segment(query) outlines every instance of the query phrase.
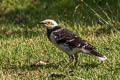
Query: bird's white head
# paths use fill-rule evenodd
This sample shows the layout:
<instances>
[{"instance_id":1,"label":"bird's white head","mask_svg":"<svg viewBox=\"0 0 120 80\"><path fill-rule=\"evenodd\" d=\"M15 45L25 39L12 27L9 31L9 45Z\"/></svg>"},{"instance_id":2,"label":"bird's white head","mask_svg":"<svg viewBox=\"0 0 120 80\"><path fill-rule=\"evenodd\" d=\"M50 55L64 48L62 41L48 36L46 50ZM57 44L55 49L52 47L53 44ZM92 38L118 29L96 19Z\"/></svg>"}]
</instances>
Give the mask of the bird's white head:
<instances>
[{"instance_id":1,"label":"bird's white head","mask_svg":"<svg viewBox=\"0 0 120 80\"><path fill-rule=\"evenodd\" d=\"M51 19L48 19L41 21L40 24L44 24L47 28L52 28L56 26L58 26L57 22Z\"/></svg>"}]
</instances>

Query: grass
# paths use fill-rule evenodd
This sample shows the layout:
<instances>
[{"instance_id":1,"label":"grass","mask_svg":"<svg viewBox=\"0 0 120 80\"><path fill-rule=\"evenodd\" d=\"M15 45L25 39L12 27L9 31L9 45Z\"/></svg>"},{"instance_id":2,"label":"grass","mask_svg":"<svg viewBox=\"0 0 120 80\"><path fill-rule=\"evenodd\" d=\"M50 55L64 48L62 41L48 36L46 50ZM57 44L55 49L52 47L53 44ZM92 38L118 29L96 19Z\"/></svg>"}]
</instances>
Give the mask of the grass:
<instances>
[{"instance_id":1,"label":"grass","mask_svg":"<svg viewBox=\"0 0 120 80\"><path fill-rule=\"evenodd\" d=\"M58 1L60 0L40 0L42 1L36 0L20 0L22 1L14 0L1 0L0 5L0 79L3 80L15 80L13 79L19 80L23 79L24 80L37 80L35 79L44 80L53 80L57 79L74 80L74 79L81 80L119 80L120 78L120 42L120 22L119 17L120 7L119 0L115 0L113 4L113 0L104 2L99 1L95 2L95 0L88 2L90 1L79 2L64 0ZM64 69L64 67L68 62L68 58L66 54L55 47L47 38L46 34L46 30L43 26L35 24L37 22L48 18L51 18L56 20L62 26L65 28L69 29L78 34L90 43L97 47L98 50L102 53L108 58L107 60L103 62L99 61L96 57L93 56L80 53L79 55L79 59L78 66L74 68L74 71L67 75L63 75L68 73L71 69ZM45 64L41 64L37 65L37 61L46 61L50 64L43 65ZM111 5L113 7L110 7L110 3Z\"/></svg>"}]
</instances>

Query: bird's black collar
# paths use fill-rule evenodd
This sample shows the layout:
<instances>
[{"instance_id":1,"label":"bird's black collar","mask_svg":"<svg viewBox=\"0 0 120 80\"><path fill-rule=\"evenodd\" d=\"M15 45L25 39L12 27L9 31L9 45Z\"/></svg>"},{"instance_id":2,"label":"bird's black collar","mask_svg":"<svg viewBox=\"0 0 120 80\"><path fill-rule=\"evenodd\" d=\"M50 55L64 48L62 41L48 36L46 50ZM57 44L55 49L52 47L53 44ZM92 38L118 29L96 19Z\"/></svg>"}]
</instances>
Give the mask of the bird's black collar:
<instances>
[{"instance_id":1,"label":"bird's black collar","mask_svg":"<svg viewBox=\"0 0 120 80\"><path fill-rule=\"evenodd\" d=\"M62 28L58 26L53 27L55 28L51 28L49 29L48 27L47 31L47 35L50 40L50 34L54 31Z\"/></svg>"}]
</instances>

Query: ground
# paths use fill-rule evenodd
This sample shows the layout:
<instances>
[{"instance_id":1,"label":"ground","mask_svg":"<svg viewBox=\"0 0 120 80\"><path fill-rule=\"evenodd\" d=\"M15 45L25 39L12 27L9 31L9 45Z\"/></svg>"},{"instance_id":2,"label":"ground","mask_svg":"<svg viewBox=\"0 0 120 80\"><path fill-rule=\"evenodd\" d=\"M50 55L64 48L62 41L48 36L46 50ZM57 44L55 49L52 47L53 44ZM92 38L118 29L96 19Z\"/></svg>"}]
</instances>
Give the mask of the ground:
<instances>
[{"instance_id":1,"label":"ground","mask_svg":"<svg viewBox=\"0 0 120 80\"><path fill-rule=\"evenodd\" d=\"M36 0L23 0L19 1L15 0L1 0L0 3L0 78L3 80L14 80L14 79L18 80L25 79L30 80L28 79L34 80L38 79L42 80L54 80L58 79L73 80L75 79L80 80L119 80L120 78L120 42L120 22L119 18L120 6L119 0L117 0L113 4L112 0L109 2L105 1L107 2L103 2L100 0L98 0L98 2L81 1L80 3L75 1L63 0L60 1L58 0L53 1L49 0L40 0L42 1ZM107 57L107 60L103 62L98 60L99 59L94 56L90 55L81 53L79 53L79 59L78 64L77 66L73 68L69 68L65 69L64 67L68 62L68 56L63 52L55 47L47 38L46 33L46 29L44 26L36 24L40 21L49 18L56 20L60 25L61 26L70 30L74 32L84 39L86 40L93 45L97 47L97 50L103 54ZM111 2L112 8L110 5Z\"/></svg>"}]
</instances>

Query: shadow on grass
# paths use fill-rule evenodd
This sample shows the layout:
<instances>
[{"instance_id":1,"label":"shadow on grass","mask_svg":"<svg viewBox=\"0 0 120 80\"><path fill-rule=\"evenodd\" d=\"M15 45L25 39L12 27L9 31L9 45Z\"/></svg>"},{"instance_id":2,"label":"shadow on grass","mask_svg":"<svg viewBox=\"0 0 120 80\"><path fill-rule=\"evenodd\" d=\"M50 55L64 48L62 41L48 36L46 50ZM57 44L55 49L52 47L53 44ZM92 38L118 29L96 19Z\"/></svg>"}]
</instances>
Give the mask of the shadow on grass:
<instances>
[{"instance_id":1,"label":"shadow on grass","mask_svg":"<svg viewBox=\"0 0 120 80\"><path fill-rule=\"evenodd\" d=\"M36 26L31 26L31 24L36 23L34 22L39 21L50 18L53 19L61 21L65 21L63 22L70 24L68 25L73 25L74 23L79 24L81 23L79 22L83 22L83 24L92 25L94 21L96 24L96 22L100 23L99 20L99 18L92 13L94 12L89 9L91 8L86 7L84 3L80 2L76 2L77 0L70 1L68 0L56 1L40 0L42 1L37 0L33 0L32 2L31 0L29 5L22 5L26 7L22 9L20 8L22 7L17 7L21 4L12 7L13 9L12 11L12 9L7 11L7 10L6 6L4 9L4 6L1 14L2 18L0 20L0 24L24 24L30 27L34 27ZM96 9L95 10L99 9L97 10L100 12L99 8L96 7L100 6L97 1L95 4L93 1L90 1L90 4L89 1L85 1L89 6L90 7L94 9L94 8L98 8ZM107 7L106 6L104 3L101 8ZM106 13L113 14L108 12L110 11L108 10L106 10ZM112 5L113 7L116 5ZM94 4L96 5L93 5Z\"/></svg>"},{"instance_id":2,"label":"shadow on grass","mask_svg":"<svg viewBox=\"0 0 120 80\"><path fill-rule=\"evenodd\" d=\"M70 25L71 26L73 26L75 24L79 25L82 21L82 24L87 25L93 25L93 23L98 23L99 25L100 21L99 23L99 18L93 14L93 12L81 2L81 7L78 7L76 11L75 10L79 3L76 3L76 0L70 1L68 0L56 1L40 0L42 1L37 0L33 1L29 4L31 5L26 6L24 5L26 8L21 9L17 8L18 5L15 6L13 10L8 10L8 12L6 7L1 10L0 16L1 16L0 20L0 24L14 24L16 27L16 25L21 27L21 24L24 25L22 28L26 28L27 27L31 29L32 28L37 26L36 23L37 22L45 19L49 19L48 18L56 20L57 22L60 21L64 22L66 25L66 23ZM109 34L112 32L109 30L113 29L112 27L111 29L106 31L106 29L102 28L101 29L96 31L97 36L98 35L102 33ZM89 7L93 8L93 9L98 7L95 6L100 5L96 3L92 3L92 2L89 4L89 1L87 1L85 2L90 5ZM30 36L26 34L21 34L26 37L26 36ZM109 10L106 10L106 13L109 13ZM103 6L103 9L106 5L105 4L101 6ZM93 4L97 5L92 7ZM112 16L112 13L109 14ZM98 10L99 12L99 7ZM115 11L114 8L113 10ZM114 6L113 4L112 6ZM120 30L119 28L118 30ZM15 33L14 31L13 33ZM34 32L33 33L34 35Z\"/></svg>"},{"instance_id":3,"label":"shadow on grass","mask_svg":"<svg viewBox=\"0 0 120 80\"><path fill-rule=\"evenodd\" d=\"M33 64L29 65L17 66L6 67L2 67L2 69L6 70L4 71L9 71L7 70L12 71L18 72L18 71L22 72L21 71L23 72L26 71L30 72L28 71L33 71L46 69L50 69L51 68L55 70L58 70L59 66L59 65L57 62L58 65L51 63L49 64L44 65L40 64L39 65ZM54 78L59 78L57 79L62 78L64 78L69 76L74 77L74 72L76 71L75 68L70 69L70 67L66 72L66 69L64 73L64 71L62 72L52 73L54 72L48 73L49 75L49 77ZM80 65L81 68L85 68L87 70L97 67L99 64L93 63L90 64L86 63L82 65ZM79 67L78 65L77 67Z\"/></svg>"},{"instance_id":4,"label":"shadow on grass","mask_svg":"<svg viewBox=\"0 0 120 80\"><path fill-rule=\"evenodd\" d=\"M37 65L35 64L28 65L18 66L4 67L3 68L3 69L7 70L10 69L8 70L13 70L17 71L18 70L25 71L26 70L30 71L46 68L44 69L50 68L57 69L59 67L56 65L51 63L51 64L42 65L42 64Z\"/></svg>"},{"instance_id":5,"label":"shadow on grass","mask_svg":"<svg viewBox=\"0 0 120 80\"><path fill-rule=\"evenodd\" d=\"M69 0L58 2L60 1L44 1L40 0L42 1L35 0L35 1L33 0L27 8L22 8L24 9L15 8L20 5L15 5L17 6L13 7L13 10L5 11L8 9L6 8L2 8L5 10L2 10L1 16L2 16L0 20L0 24L13 24L17 25L24 24L25 26L29 26L29 28L34 27L36 26L30 26L36 22L46 19L51 18L51 19L60 20L66 21L71 23L72 22L74 21L71 21L73 17L71 15L73 14L75 6L75 1L67 1ZM67 6L66 4L69 2L69 3ZM70 11L72 10L73 12Z\"/></svg>"},{"instance_id":6,"label":"shadow on grass","mask_svg":"<svg viewBox=\"0 0 120 80\"><path fill-rule=\"evenodd\" d=\"M90 63L83 63L85 64L79 66L82 68L85 68L87 70L92 69L97 67L102 63L94 63L88 64Z\"/></svg>"},{"instance_id":7,"label":"shadow on grass","mask_svg":"<svg viewBox=\"0 0 120 80\"><path fill-rule=\"evenodd\" d=\"M75 68L74 66L73 68L69 70L64 74L51 74L50 77L60 78L60 77L64 78L68 76L74 76L74 73L73 75ZM85 68L87 70L95 68L99 66L101 64L99 63L90 63L92 64L84 63L86 64L80 65L81 68ZM78 67L78 66L77 65L77 67Z\"/></svg>"},{"instance_id":8,"label":"shadow on grass","mask_svg":"<svg viewBox=\"0 0 120 80\"><path fill-rule=\"evenodd\" d=\"M59 74L61 73L56 74L54 73L49 76L51 77L60 78L64 78L68 76L73 76L73 74L71 74L75 71L74 70L70 70L65 73L67 74L61 74L63 73Z\"/></svg>"}]
</instances>

